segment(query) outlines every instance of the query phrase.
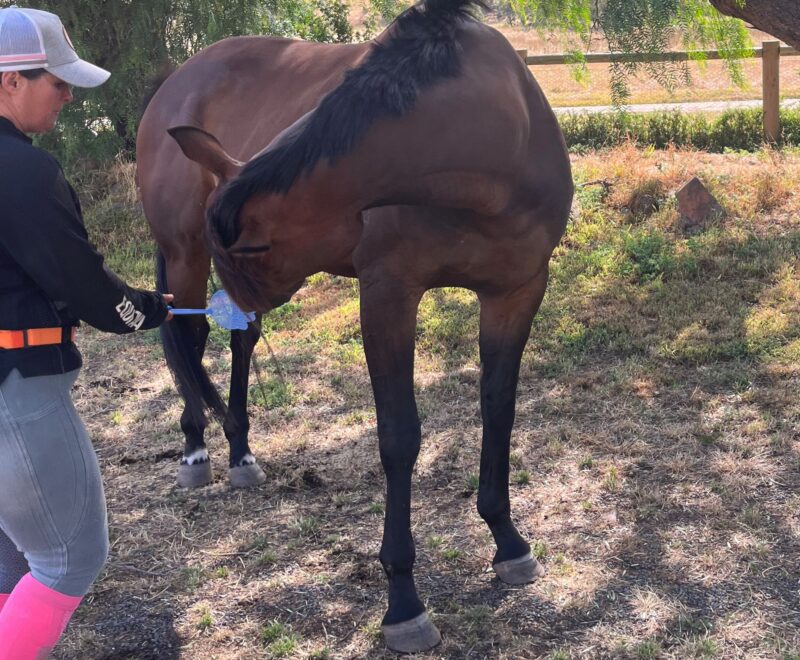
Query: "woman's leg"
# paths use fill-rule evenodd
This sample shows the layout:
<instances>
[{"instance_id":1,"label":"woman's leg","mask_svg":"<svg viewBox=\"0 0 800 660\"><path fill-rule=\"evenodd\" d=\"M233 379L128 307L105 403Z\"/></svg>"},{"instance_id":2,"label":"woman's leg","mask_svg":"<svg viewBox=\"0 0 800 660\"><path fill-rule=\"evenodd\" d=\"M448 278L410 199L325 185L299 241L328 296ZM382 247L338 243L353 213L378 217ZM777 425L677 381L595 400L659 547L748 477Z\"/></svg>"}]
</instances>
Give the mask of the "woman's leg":
<instances>
[{"instance_id":1,"label":"woman's leg","mask_svg":"<svg viewBox=\"0 0 800 660\"><path fill-rule=\"evenodd\" d=\"M70 390L78 373L24 379L14 370L0 386L0 526L23 552L31 570L15 587L0 614L0 660L44 657L59 639L67 622L103 566L108 552L108 536L105 504L99 468L91 443L71 401Z\"/></svg>"}]
</instances>

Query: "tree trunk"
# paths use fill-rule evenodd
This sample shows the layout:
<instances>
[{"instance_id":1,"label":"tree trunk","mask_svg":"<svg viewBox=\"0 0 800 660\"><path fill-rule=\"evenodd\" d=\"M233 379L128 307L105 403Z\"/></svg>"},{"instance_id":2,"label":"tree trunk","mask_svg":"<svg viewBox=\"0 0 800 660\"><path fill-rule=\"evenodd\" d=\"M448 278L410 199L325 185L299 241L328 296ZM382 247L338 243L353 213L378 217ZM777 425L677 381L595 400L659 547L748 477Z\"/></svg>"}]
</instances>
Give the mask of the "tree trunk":
<instances>
[{"instance_id":1,"label":"tree trunk","mask_svg":"<svg viewBox=\"0 0 800 660\"><path fill-rule=\"evenodd\" d=\"M711 4L722 13L739 18L752 24L755 28L768 33L784 41L800 51L800 3L796 0L710 0Z\"/></svg>"}]
</instances>

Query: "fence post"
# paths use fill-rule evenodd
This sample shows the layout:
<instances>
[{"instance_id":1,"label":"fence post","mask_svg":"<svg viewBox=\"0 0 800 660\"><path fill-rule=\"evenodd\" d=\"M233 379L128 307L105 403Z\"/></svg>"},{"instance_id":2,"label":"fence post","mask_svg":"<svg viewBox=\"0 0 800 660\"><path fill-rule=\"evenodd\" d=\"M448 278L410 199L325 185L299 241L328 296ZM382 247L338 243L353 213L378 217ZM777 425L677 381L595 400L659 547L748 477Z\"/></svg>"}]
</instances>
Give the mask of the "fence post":
<instances>
[{"instance_id":1,"label":"fence post","mask_svg":"<svg viewBox=\"0 0 800 660\"><path fill-rule=\"evenodd\" d=\"M780 41L769 41L762 44L763 58L763 94L764 132L766 139L770 142L777 142L781 133L780 120Z\"/></svg>"},{"instance_id":2,"label":"fence post","mask_svg":"<svg viewBox=\"0 0 800 660\"><path fill-rule=\"evenodd\" d=\"M517 55L521 58L523 62L526 62L528 51L527 49L516 49L516 51Z\"/></svg>"}]
</instances>

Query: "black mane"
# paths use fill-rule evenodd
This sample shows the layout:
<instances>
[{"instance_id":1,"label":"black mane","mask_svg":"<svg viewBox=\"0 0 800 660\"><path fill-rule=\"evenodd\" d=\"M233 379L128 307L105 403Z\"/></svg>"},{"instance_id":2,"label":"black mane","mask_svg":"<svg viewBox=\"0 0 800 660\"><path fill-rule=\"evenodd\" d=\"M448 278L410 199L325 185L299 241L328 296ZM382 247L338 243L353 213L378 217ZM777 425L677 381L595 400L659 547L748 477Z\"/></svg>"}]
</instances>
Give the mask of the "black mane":
<instances>
[{"instance_id":1,"label":"black mane","mask_svg":"<svg viewBox=\"0 0 800 660\"><path fill-rule=\"evenodd\" d=\"M414 107L419 91L439 79L457 76L460 72L456 28L460 20L471 19L473 10L485 6L483 0L424 0L399 16L389 28L391 37L383 44L373 43L371 52L362 65L347 72L342 83L323 98L315 110L308 115L302 129L287 135L268 151L252 160L243 168L238 177L227 184L209 211L208 217L212 238L218 240L223 248L229 247L238 237L238 214L244 202L255 193L286 193L297 179L324 158L333 163L341 156L350 153L373 123L382 117L400 117Z\"/></svg>"}]
</instances>

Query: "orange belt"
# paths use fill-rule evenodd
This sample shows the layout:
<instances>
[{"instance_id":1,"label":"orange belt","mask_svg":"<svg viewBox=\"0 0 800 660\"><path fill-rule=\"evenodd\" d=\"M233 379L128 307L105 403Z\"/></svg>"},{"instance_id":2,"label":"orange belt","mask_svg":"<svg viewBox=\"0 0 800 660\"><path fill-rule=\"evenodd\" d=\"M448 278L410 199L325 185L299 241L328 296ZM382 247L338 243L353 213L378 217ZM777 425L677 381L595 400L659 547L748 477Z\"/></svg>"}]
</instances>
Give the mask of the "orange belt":
<instances>
[{"instance_id":1,"label":"orange belt","mask_svg":"<svg viewBox=\"0 0 800 660\"><path fill-rule=\"evenodd\" d=\"M40 328L20 330L0 330L0 348L5 349L17 349L36 346L49 345L67 343L75 340L77 332L77 328L72 326L67 333L65 328L57 327L53 328Z\"/></svg>"}]
</instances>

